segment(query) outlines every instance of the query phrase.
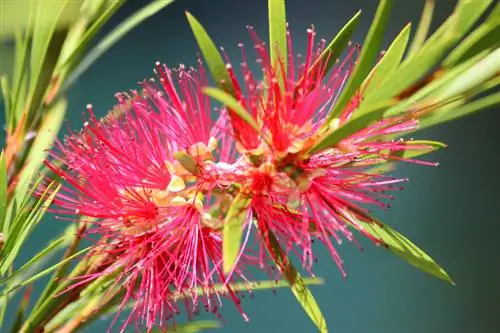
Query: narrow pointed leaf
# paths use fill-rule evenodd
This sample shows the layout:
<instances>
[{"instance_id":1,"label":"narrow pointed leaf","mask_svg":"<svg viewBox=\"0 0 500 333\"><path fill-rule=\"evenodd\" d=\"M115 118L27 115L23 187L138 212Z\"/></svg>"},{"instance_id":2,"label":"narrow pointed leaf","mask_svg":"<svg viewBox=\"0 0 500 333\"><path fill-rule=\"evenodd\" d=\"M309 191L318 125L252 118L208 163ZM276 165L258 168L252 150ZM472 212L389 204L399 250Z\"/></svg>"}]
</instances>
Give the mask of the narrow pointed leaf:
<instances>
[{"instance_id":1,"label":"narrow pointed leaf","mask_svg":"<svg viewBox=\"0 0 500 333\"><path fill-rule=\"evenodd\" d=\"M186 14L189 24L210 72L215 82L219 88L234 95L234 89L223 59L214 43L206 31L197 19L193 15L186 11Z\"/></svg>"},{"instance_id":2,"label":"narrow pointed leaf","mask_svg":"<svg viewBox=\"0 0 500 333\"><path fill-rule=\"evenodd\" d=\"M184 324L178 324L173 328L168 330L167 333L196 333L201 332L205 330L219 328L219 322L215 321L210 321L204 320L206 321L197 321L191 322ZM155 328L149 332L153 333L164 333L165 329Z\"/></svg>"},{"instance_id":3,"label":"narrow pointed leaf","mask_svg":"<svg viewBox=\"0 0 500 333\"><path fill-rule=\"evenodd\" d=\"M472 66L459 76L456 78L448 85L443 90L439 96L442 100L461 94L476 87L480 84L495 76L500 74L500 47L490 54Z\"/></svg>"},{"instance_id":4,"label":"narrow pointed leaf","mask_svg":"<svg viewBox=\"0 0 500 333\"><path fill-rule=\"evenodd\" d=\"M0 233L4 232L4 226L5 220L7 213L7 190L8 186L6 162L5 157L3 149L0 156ZM3 239L3 234L1 236Z\"/></svg>"},{"instance_id":5,"label":"narrow pointed leaf","mask_svg":"<svg viewBox=\"0 0 500 333\"><path fill-rule=\"evenodd\" d=\"M224 221L223 232L223 268L225 273L229 273L233 268L240 253L241 241L243 231L243 227L249 215L249 207L251 203L251 197L246 193L240 192L233 200Z\"/></svg>"},{"instance_id":6,"label":"narrow pointed leaf","mask_svg":"<svg viewBox=\"0 0 500 333\"><path fill-rule=\"evenodd\" d=\"M286 71L287 65L287 36L286 15L285 0L268 0L269 29L270 53L271 62L275 67L280 61L283 65L283 67Z\"/></svg>"},{"instance_id":7,"label":"narrow pointed leaf","mask_svg":"<svg viewBox=\"0 0 500 333\"><path fill-rule=\"evenodd\" d=\"M382 119L384 114L393 103L394 102L384 102L373 105L369 110L361 115L353 118L338 128L325 135L317 144L310 149L309 154L314 154L322 150L334 147L337 144L351 135L362 129L376 121Z\"/></svg>"},{"instance_id":8,"label":"narrow pointed leaf","mask_svg":"<svg viewBox=\"0 0 500 333\"><path fill-rule=\"evenodd\" d=\"M346 24L339 32L316 60L311 67L310 71L313 72L317 70L318 66L325 69L325 74L331 69L346 47L349 43L351 37L359 22L361 11L358 11Z\"/></svg>"},{"instance_id":9,"label":"narrow pointed leaf","mask_svg":"<svg viewBox=\"0 0 500 333\"><path fill-rule=\"evenodd\" d=\"M407 24L392 43L378 64L374 68L366 80L364 84L366 87L363 92L364 101L361 103L369 103L371 94L377 94L378 89L383 79L394 72L402 59L410 36L411 24Z\"/></svg>"},{"instance_id":10,"label":"narrow pointed leaf","mask_svg":"<svg viewBox=\"0 0 500 333\"><path fill-rule=\"evenodd\" d=\"M52 107L46 112L41 121L41 124L37 131L35 138L30 148L25 165L20 177L26 177L28 175L38 171L48 153L48 151L54 142L63 122L67 107L67 99L61 99Z\"/></svg>"},{"instance_id":11,"label":"narrow pointed leaf","mask_svg":"<svg viewBox=\"0 0 500 333\"><path fill-rule=\"evenodd\" d=\"M130 31L150 17L154 15L167 6L171 4L174 0L164 0L160 1L154 1L145 6L128 17L102 39L91 49L72 71L61 88L60 90L60 94L64 94L89 67L99 58L120 40ZM110 10L109 14L112 15L116 9L114 8ZM107 20L110 18L106 16L102 19ZM100 25L95 28L100 30ZM88 39L94 36L91 34Z\"/></svg>"},{"instance_id":12,"label":"narrow pointed leaf","mask_svg":"<svg viewBox=\"0 0 500 333\"><path fill-rule=\"evenodd\" d=\"M458 45L443 62L444 67L450 67L467 60L484 50L495 48L500 45L500 40L498 37L500 34L500 3L492 11L488 19L477 28Z\"/></svg>"},{"instance_id":13,"label":"narrow pointed leaf","mask_svg":"<svg viewBox=\"0 0 500 333\"><path fill-rule=\"evenodd\" d=\"M2 291L0 295L1 296L8 294L18 289L28 285L41 278L49 274L55 270L60 266L65 264L69 262L88 251L91 247L87 247L77 252L61 261L38 273L37 273L23 281L15 285L10 286L9 289Z\"/></svg>"},{"instance_id":14,"label":"narrow pointed leaf","mask_svg":"<svg viewBox=\"0 0 500 333\"><path fill-rule=\"evenodd\" d=\"M412 265L429 274L449 283L454 285L453 281L445 270L441 267L427 254L405 237L387 225L382 224L380 221L367 222L358 220L362 225L365 231L380 241L391 251Z\"/></svg>"},{"instance_id":15,"label":"narrow pointed leaf","mask_svg":"<svg viewBox=\"0 0 500 333\"><path fill-rule=\"evenodd\" d=\"M420 50L412 57L405 60L392 75L387 76L380 86L371 102L375 102L391 98L399 94L416 82L421 79L434 67L439 63L451 47L455 45L478 19L491 2L488 0L479 2L463 0L460 1L451 17L431 36Z\"/></svg>"},{"instance_id":16,"label":"narrow pointed leaf","mask_svg":"<svg viewBox=\"0 0 500 333\"><path fill-rule=\"evenodd\" d=\"M256 131L260 134L260 130L256 122L250 113L235 99L229 94L222 90L215 88L207 87L202 89L204 93L225 105L229 109L236 114Z\"/></svg>"},{"instance_id":17,"label":"narrow pointed leaf","mask_svg":"<svg viewBox=\"0 0 500 333\"><path fill-rule=\"evenodd\" d=\"M410 148L413 146L426 146L426 148L418 149L410 149L402 151L395 152L391 155L397 156L404 159L410 159L431 153L443 148L445 148L448 146L445 144L437 141L421 140L415 140L411 141L408 141L404 144Z\"/></svg>"},{"instance_id":18,"label":"narrow pointed leaf","mask_svg":"<svg viewBox=\"0 0 500 333\"><path fill-rule=\"evenodd\" d=\"M408 57L410 57L416 53L421 47L424 43L429 31L430 26L432 22L433 13L435 6L436 0L426 0L424 6L423 12L419 22L419 24L408 53Z\"/></svg>"},{"instance_id":19,"label":"narrow pointed leaf","mask_svg":"<svg viewBox=\"0 0 500 333\"><path fill-rule=\"evenodd\" d=\"M445 122L460 118L475 112L486 109L491 108L495 106L500 105L500 93L497 93L481 98L472 102L451 108L421 120L419 129L422 129L437 125Z\"/></svg>"},{"instance_id":20,"label":"narrow pointed leaf","mask_svg":"<svg viewBox=\"0 0 500 333\"><path fill-rule=\"evenodd\" d=\"M286 256L274 234L269 231L268 235L269 245L268 249L286 279L290 285L292 292L309 317L316 326L320 332L324 333L328 332L326 322L320 309L314 297L309 289L304 282L304 280L293 265Z\"/></svg>"},{"instance_id":21,"label":"narrow pointed leaf","mask_svg":"<svg viewBox=\"0 0 500 333\"><path fill-rule=\"evenodd\" d=\"M357 64L354 68L350 77L342 91L337 102L331 111L327 120L331 120L340 114L351 99L354 94L369 73L375 61L380 48L381 42L384 35L385 29L389 19L390 10L392 5L393 0L380 0L376 14L367 36L364 42L360 56Z\"/></svg>"},{"instance_id":22,"label":"narrow pointed leaf","mask_svg":"<svg viewBox=\"0 0 500 333\"><path fill-rule=\"evenodd\" d=\"M103 12L87 30L82 38L78 39L78 44L73 51L67 58L63 60L62 64L58 66L58 70L64 67L75 67L71 65L76 63L78 59L80 59L90 44L93 39L101 29L102 27L113 15L125 2L124 0L116 0L111 2Z\"/></svg>"}]
</instances>

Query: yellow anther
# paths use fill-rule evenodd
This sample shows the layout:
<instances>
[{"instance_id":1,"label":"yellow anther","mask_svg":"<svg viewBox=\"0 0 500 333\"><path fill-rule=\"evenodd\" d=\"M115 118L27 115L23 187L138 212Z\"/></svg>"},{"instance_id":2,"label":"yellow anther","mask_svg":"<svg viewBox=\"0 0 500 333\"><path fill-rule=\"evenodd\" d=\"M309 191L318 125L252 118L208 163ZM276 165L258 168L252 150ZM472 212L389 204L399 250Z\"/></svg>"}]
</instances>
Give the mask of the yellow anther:
<instances>
[{"instance_id":1,"label":"yellow anther","mask_svg":"<svg viewBox=\"0 0 500 333\"><path fill-rule=\"evenodd\" d=\"M218 143L216 138L212 137L211 136L208 142L208 150L211 152L217 148Z\"/></svg>"},{"instance_id":2,"label":"yellow anther","mask_svg":"<svg viewBox=\"0 0 500 333\"><path fill-rule=\"evenodd\" d=\"M181 177L174 175L173 175L167 187L167 190L171 192L179 192L185 189L185 185L184 181Z\"/></svg>"},{"instance_id":3,"label":"yellow anther","mask_svg":"<svg viewBox=\"0 0 500 333\"><path fill-rule=\"evenodd\" d=\"M192 156L193 157L204 156L207 152L207 146L203 143L201 141L190 146L187 150L188 154Z\"/></svg>"},{"instance_id":4,"label":"yellow anther","mask_svg":"<svg viewBox=\"0 0 500 333\"><path fill-rule=\"evenodd\" d=\"M335 118L331 120L329 124L329 129L331 130L335 130L339 127L340 123L340 119L339 118Z\"/></svg>"},{"instance_id":5,"label":"yellow anther","mask_svg":"<svg viewBox=\"0 0 500 333\"><path fill-rule=\"evenodd\" d=\"M184 197L180 196L176 196L170 200L170 204L176 206L180 206L185 205L187 204L187 200Z\"/></svg>"},{"instance_id":6,"label":"yellow anther","mask_svg":"<svg viewBox=\"0 0 500 333\"><path fill-rule=\"evenodd\" d=\"M297 153L301 151L302 150L304 146L305 140L299 139L293 141L288 149L288 152L293 153Z\"/></svg>"},{"instance_id":7,"label":"yellow anther","mask_svg":"<svg viewBox=\"0 0 500 333\"><path fill-rule=\"evenodd\" d=\"M274 164L269 162L265 162L259 166L259 170L260 172L272 175L274 175L276 171L276 168Z\"/></svg>"},{"instance_id":8,"label":"yellow anther","mask_svg":"<svg viewBox=\"0 0 500 333\"><path fill-rule=\"evenodd\" d=\"M168 191L160 190L155 192L153 196L153 202L158 206L164 206L168 204L169 202L169 195Z\"/></svg>"}]
</instances>

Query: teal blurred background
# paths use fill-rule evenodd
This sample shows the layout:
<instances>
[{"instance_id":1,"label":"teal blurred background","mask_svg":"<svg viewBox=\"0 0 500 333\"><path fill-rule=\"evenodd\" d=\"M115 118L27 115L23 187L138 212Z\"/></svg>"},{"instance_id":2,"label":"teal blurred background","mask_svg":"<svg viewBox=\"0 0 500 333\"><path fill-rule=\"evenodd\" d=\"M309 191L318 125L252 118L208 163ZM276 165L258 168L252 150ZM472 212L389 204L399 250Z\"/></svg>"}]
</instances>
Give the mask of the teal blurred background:
<instances>
[{"instance_id":1,"label":"teal blurred background","mask_svg":"<svg viewBox=\"0 0 500 333\"><path fill-rule=\"evenodd\" d=\"M325 286L311 287L327 320L331 332L416 333L500 333L500 241L500 227L497 209L500 205L498 193L500 187L498 137L499 111L488 110L472 116L419 133L416 137L446 142L450 147L433 155L432 159L441 163L437 168L401 164L395 175L411 178L404 191L399 192L390 212L377 212L378 217L407 236L427 252L450 273L457 285L453 287L420 272L383 249L376 248L359 237L365 249L362 253L354 244L344 243L339 250L346 263L348 277L345 282L325 251L318 247L319 259L317 275L326 279ZM189 10L198 18L218 45L223 45L235 65L240 59L237 43L251 44L245 25L254 25L262 38L267 38L267 0L179 0L130 33L97 62L70 91L68 120L72 129L80 129L86 104L92 103L98 115L103 115L115 104L114 93L137 88L137 82L150 77L156 60L173 67L181 63L195 65L198 50L184 16L184 11ZM269 291L257 292L255 299L244 298L243 305L251 320L246 324L229 303L221 312L226 322L219 333L316 332L288 289L279 289L276 295ZM329 40L358 9L363 8L362 20L352 40L361 43L370 25L376 6L376 1L349 0L289 0L287 4L288 18L294 40L294 53L304 50L307 36L305 30L313 23L319 36ZM396 0L384 46L410 21L414 22L420 17L423 0ZM24 250L23 258L27 258L63 228L67 222L51 220L41 224ZM108 31L119 21L143 5L145 1L133 0L123 7L107 27ZM443 21L453 8L455 0L438 1L433 27ZM104 318L86 332L105 332L110 318ZM204 313L199 318L216 319Z\"/></svg>"}]
</instances>

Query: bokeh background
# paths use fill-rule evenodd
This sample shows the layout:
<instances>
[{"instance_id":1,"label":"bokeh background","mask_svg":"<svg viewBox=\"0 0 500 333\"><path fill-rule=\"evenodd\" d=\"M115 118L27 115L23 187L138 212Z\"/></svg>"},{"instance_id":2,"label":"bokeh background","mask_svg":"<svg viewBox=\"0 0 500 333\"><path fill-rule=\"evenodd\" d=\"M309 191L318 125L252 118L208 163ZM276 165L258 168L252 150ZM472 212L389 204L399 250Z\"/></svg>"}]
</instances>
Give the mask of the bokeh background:
<instances>
[{"instance_id":1,"label":"bokeh background","mask_svg":"<svg viewBox=\"0 0 500 333\"><path fill-rule=\"evenodd\" d=\"M325 278L326 285L311 287L326 318L331 332L416 333L500 333L500 222L498 217L500 181L499 110L487 110L468 118L462 119L419 133L416 137L446 142L450 147L430 156L441 163L438 168L402 164L395 174L411 179L388 212L377 212L378 217L404 234L426 251L451 274L457 285L453 287L418 271L387 251L362 240L364 251L360 251L354 244L344 243L339 250L346 263L348 278L344 281L325 251L319 250L318 276ZM130 33L99 60L72 89L69 95L69 125L74 129L80 129L86 104L92 103L98 115L104 115L115 103L115 92L138 88L137 82L150 77L155 61L161 61L174 68L180 63L195 65L198 51L183 12L188 9L198 18L218 45L223 45L235 64L240 60L237 43L252 44L244 26L254 25L262 38L267 39L267 0L178 0ZM269 291L257 292L254 299L244 298L243 306L251 320L247 324L229 304L221 310L226 322L218 333L314 332L315 328L287 289L279 289L276 294ZM353 38L353 42L362 42L371 22L377 2L368 0L288 0L287 5L288 20L292 29L295 53L304 50L307 36L305 30L313 23L318 35L329 40L358 9L363 9L362 20ZM409 22L417 22L423 6L423 0L396 0L384 46ZM27 258L66 226L64 221L44 220L24 249L23 257ZM102 34L144 4L145 0L132 0L121 9ZM455 0L438 0L433 27L443 21L453 8ZM105 332L110 318L103 318L86 332ZM202 319L215 319L207 314L201 314Z\"/></svg>"}]
</instances>

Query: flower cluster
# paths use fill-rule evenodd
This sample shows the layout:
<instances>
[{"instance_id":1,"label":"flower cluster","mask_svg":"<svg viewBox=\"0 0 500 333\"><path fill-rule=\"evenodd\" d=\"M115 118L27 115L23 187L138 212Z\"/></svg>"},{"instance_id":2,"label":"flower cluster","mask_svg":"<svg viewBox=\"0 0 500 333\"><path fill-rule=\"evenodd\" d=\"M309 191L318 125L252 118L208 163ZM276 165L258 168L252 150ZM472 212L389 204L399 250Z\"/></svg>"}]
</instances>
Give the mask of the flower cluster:
<instances>
[{"instance_id":1,"label":"flower cluster","mask_svg":"<svg viewBox=\"0 0 500 333\"><path fill-rule=\"evenodd\" d=\"M119 110L98 121L89 106L90 120L79 133L72 133L55 147L47 164L66 183L55 199L56 213L88 217L88 235L95 240L92 255L99 255L102 268L97 272L81 276L82 281L90 281L107 274L116 274L115 286L120 285L126 290L121 304L134 303L126 324L135 319L149 329L156 325L165 326L179 312L178 301L184 299L188 312L197 312L200 305L217 314L223 296L232 300L242 314L239 292L230 286L236 281L253 281L250 268L263 269L274 278L272 259L277 262L279 273L287 263L276 259L271 247L281 247L283 253L295 256L311 275L315 260L311 245L317 239L327 248L343 275L342 261L335 247L344 239L354 240L353 230L359 230L376 242L377 238L364 231L363 223L371 221L368 210L370 205L387 207L386 200L393 198L388 192L399 189L403 180L371 172L369 167L392 160L404 160L403 151L431 148L424 145L412 145L394 138L418 127L417 121L406 115L381 119L343 139L333 147L321 150L313 149L324 136L347 123L355 115L363 97L363 90L358 91L338 117L330 120L328 116L355 64L358 48L352 46L342 61L337 61L330 70L331 62L320 56L325 47L324 40L315 45L315 32L310 28L305 59L291 57L273 63L264 44L250 27L262 77L254 77L242 46L241 78L227 58L227 68L235 98L251 117L249 121L230 108L223 108L213 120L211 101L202 91L209 83L201 61L197 69L181 67L175 70L159 64L155 68L156 79L141 83L141 91L118 95ZM223 269L223 229L231 206L241 197L245 197L242 243L235 265L229 272ZM288 53L294 53L288 33ZM224 293L216 288L217 283L226 286Z\"/></svg>"}]
</instances>

